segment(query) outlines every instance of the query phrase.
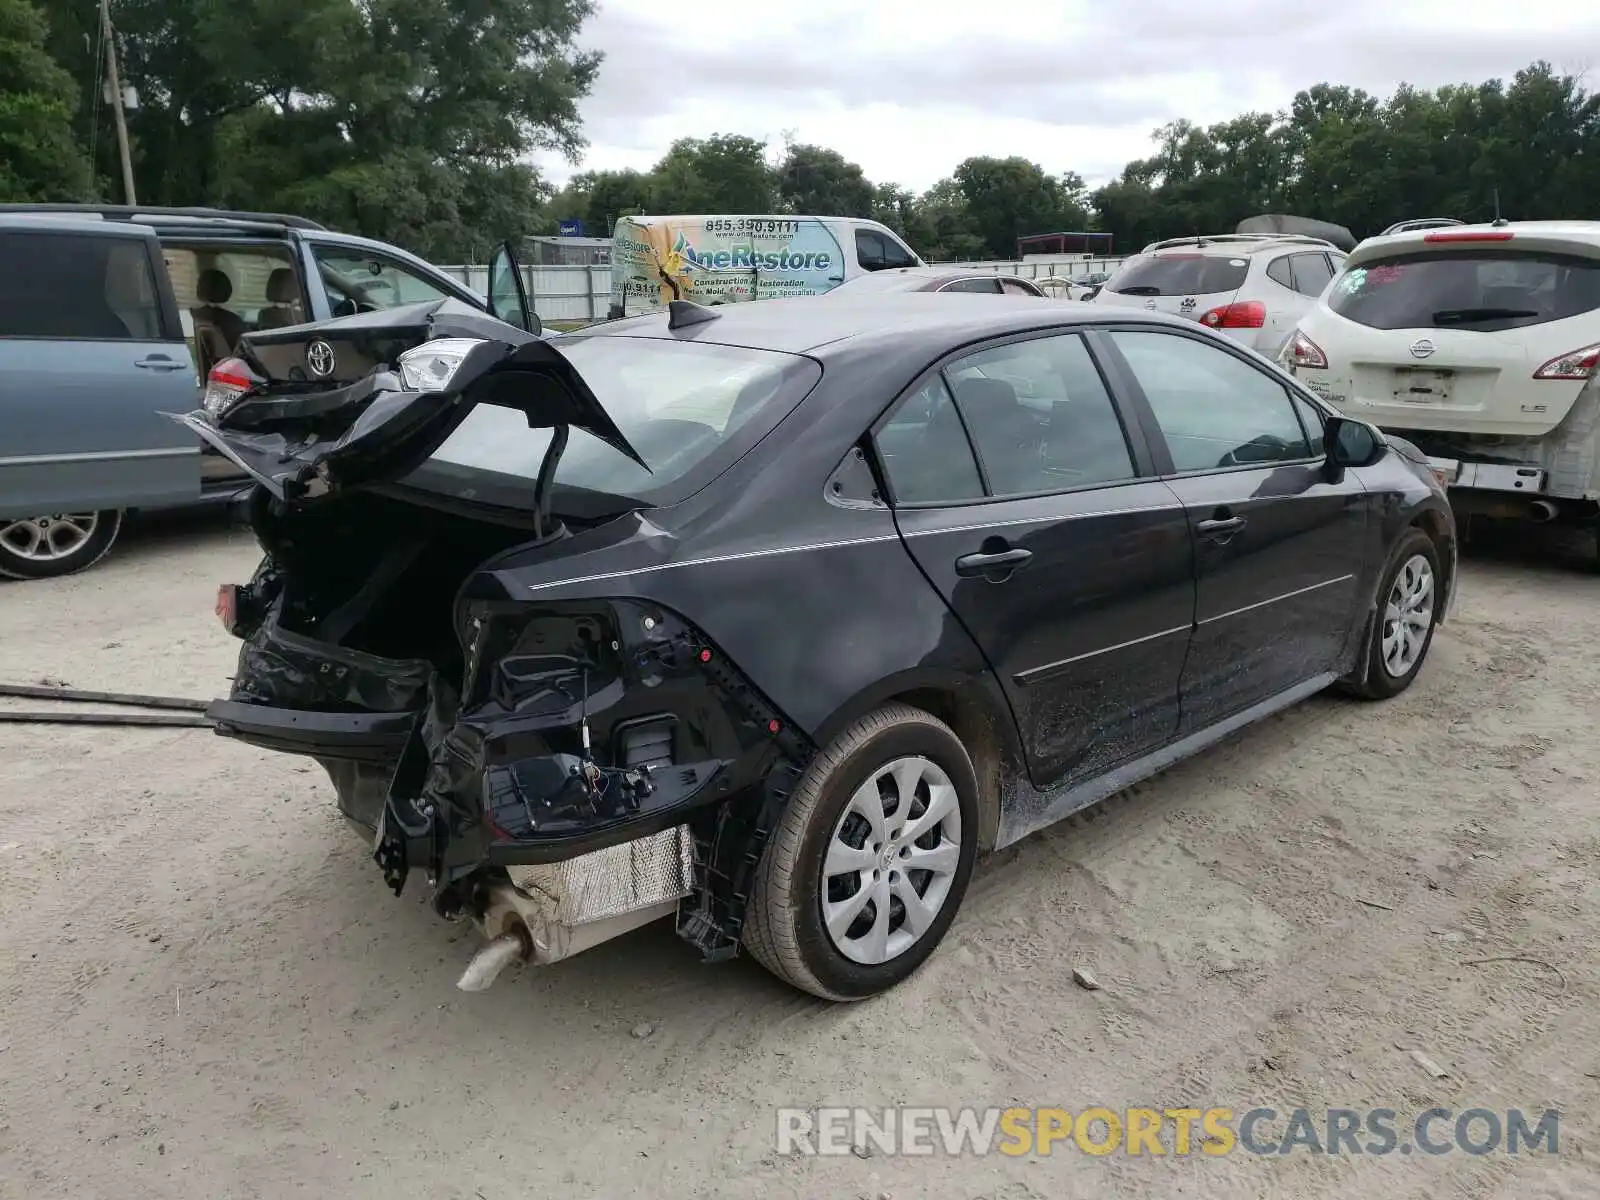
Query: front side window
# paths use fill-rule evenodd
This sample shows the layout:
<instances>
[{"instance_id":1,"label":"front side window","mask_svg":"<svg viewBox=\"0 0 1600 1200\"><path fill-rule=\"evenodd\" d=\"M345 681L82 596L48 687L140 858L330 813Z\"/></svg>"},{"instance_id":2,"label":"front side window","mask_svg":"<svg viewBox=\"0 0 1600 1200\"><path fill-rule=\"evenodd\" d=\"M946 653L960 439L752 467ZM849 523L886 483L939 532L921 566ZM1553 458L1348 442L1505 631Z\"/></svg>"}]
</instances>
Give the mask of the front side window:
<instances>
[{"instance_id":1,"label":"front side window","mask_svg":"<svg viewBox=\"0 0 1600 1200\"><path fill-rule=\"evenodd\" d=\"M1600 260L1554 253L1488 249L1433 252L1377 259L1344 270L1326 301L1334 312L1351 321L1377 329L1449 328L1493 332L1571 318L1600 308Z\"/></svg>"},{"instance_id":2,"label":"front side window","mask_svg":"<svg viewBox=\"0 0 1600 1200\"><path fill-rule=\"evenodd\" d=\"M912 266L916 265L916 260L896 241L877 230L858 228L854 234L858 261L862 268L870 271Z\"/></svg>"},{"instance_id":3,"label":"front side window","mask_svg":"<svg viewBox=\"0 0 1600 1200\"><path fill-rule=\"evenodd\" d=\"M1284 384L1221 348L1194 338L1161 332L1118 331L1108 334L1129 365L1149 403L1178 472L1199 471L1308 459L1313 455Z\"/></svg>"},{"instance_id":4,"label":"front side window","mask_svg":"<svg viewBox=\"0 0 1600 1200\"><path fill-rule=\"evenodd\" d=\"M356 250L317 245L313 251L327 289L330 308L337 317L456 297L451 293L390 260Z\"/></svg>"},{"instance_id":5,"label":"front side window","mask_svg":"<svg viewBox=\"0 0 1600 1200\"><path fill-rule=\"evenodd\" d=\"M122 341L155 341L163 338L160 298L146 243L143 239L50 233L0 232L0 337Z\"/></svg>"}]
</instances>

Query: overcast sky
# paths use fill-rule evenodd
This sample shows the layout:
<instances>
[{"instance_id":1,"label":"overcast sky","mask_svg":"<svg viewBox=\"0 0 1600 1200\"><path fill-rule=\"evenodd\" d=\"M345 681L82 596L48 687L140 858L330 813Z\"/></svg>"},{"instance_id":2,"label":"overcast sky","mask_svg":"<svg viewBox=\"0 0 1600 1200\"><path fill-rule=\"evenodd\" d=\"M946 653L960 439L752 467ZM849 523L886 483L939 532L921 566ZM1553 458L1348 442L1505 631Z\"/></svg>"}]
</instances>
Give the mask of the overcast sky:
<instances>
[{"instance_id":1,"label":"overcast sky","mask_svg":"<svg viewBox=\"0 0 1600 1200\"><path fill-rule=\"evenodd\" d=\"M539 161L554 182L578 169L650 168L676 137L741 132L781 146L783 135L831 147L862 166L870 179L923 190L971 154L1022 155L1054 172L1076 170L1094 184L1115 176L1126 161L1149 154L1151 129L1182 115L1205 125L1245 111L1282 108L1301 89L1319 81L1342 82L1385 95L1402 79L1424 87L1504 76L1540 57L1600 84L1600 4L1592 0L1329 0L986 0L601 0L581 40L606 53L597 84L580 109L589 146L577 168L552 155Z\"/></svg>"}]
</instances>

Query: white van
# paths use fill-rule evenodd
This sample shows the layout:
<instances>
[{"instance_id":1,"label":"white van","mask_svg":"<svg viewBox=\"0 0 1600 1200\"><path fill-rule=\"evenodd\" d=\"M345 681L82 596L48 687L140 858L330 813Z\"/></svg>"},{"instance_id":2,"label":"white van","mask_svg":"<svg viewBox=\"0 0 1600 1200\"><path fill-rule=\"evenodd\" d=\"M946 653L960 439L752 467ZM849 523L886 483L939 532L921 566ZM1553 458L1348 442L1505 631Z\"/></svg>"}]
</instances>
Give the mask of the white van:
<instances>
[{"instance_id":1,"label":"white van","mask_svg":"<svg viewBox=\"0 0 1600 1200\"><path fill-rule=\"evenodd\" d=\"M886 226L874 221L854 218L798 215L722 216L630 216L619 219L613 232L610 317L630 316L657 309L677 298L713 305L760 299L823 294L847 280L876 270L925 265L922 259Z\"/></svg>"}]
</instances>

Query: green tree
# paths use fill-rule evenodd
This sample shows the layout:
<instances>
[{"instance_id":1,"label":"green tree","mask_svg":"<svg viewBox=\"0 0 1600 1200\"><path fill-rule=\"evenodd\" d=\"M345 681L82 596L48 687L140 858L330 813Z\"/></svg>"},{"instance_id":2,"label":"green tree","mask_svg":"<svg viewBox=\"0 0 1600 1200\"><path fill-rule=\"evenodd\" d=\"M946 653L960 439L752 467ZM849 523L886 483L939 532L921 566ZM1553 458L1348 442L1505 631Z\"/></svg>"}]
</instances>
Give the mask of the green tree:
<instances>
[{"instance_id":1,"label":"green tree","mask_svg":"<svg viewBox=\"0 0 1600 1200\"><path fill-rule=\"evenodd\" d=\"M90 188L89 165L75 138L72 125L77 95L71 78L46 51L48 28L43 14L27 0L0 0L0 201L61 201L82 198Z\"/></svg>"},{"instance_id":2,"label":"green tree","mask_svg":"<svg viewBox=\"0 0 1600 1200\"><path fill-rule=\"evenodd\" d=\"M765 142L740 135L714 134L705 139L683 138L675 141L650 175L649 206L653 212L667 214L714 213L766 213L776 207L776 174L765 160Z\"/></svg>"},{"instance_id":3,"label":"green tree","mask_svg":"<svg viewBox=\"0 0 1600 1200\"><path fill-rule=\"evenodd\" d=\"M583 221L592 236L608 236L619 216L645 211L649 207L651 176L633 170L583 172L574 176L567 186L557 193L548 206L552 221L575 218Z\"/></svg>"},{"instance_id":4,"label":"green tree","mask_svg":"<svg viewBox=\"0 0 1600 1200\"><path fill-rule=\"evenodd\" d=\"M836 151L815 145L791 143L787 146L784 158L777 169L777 188L780 204L788 211L799 214L856 217L869 217L874 210L875 190L860 166L847 160Z\"/></svg>"},{"instance_id":5,"label":"green tree","mask_svg":"<svg viewBox=\"0 0 1600 1200\"><path fill-rule=\"evenodd\" d=\"M1083 185L1081 178L1071 174L1064 180L1047 174L1041 166L1016 156L1007 158L973 157L958 164L953 177L964 199L972 222L991 257L1008 258L1015 256L1017 239L1028 234L1085 229L1089 219L1081 200Z\"/></svg>"}]
</instances>

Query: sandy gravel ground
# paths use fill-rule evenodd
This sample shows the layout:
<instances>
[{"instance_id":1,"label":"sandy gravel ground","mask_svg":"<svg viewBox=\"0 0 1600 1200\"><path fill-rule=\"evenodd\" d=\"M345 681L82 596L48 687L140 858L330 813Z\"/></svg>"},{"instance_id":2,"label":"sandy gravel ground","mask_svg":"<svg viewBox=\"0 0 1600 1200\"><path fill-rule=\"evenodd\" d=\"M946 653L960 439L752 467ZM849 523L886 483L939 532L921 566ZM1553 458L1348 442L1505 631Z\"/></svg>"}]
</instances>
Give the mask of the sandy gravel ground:
<instances>
[{"instance_id":1,"label":"sandy gravel ground","mask_svg":"<svg viewBox=\"0 0 1600 1200\"><path fill-rule=\"evenodd\" d=\"M332 809L329 789L312 767L193 731L0 727L0 1195L33 1198L373 1196L462 1200L557 1196L860 1197L1472 1197L1506 1200L1600 1196L1600 881L1600 577L1502 551L1469 561L1462 603L1417 686L1386 707L1318 699L1170 772L1089 818L1027 841L983 869L950 938L926 970L888 999L836 1008L786 990L747 961L707 969L661 925L473 997L453 990L473 936L434 919L414 894L395 901ZM1560 1157L1093 1157L1060 1148L1048 1158L779 1158L773 1151L774 1107L840 1103L1341 1107L1562 1108ZM256 555L247 535L192 518L136 532L96 571L65 582L0 585L0 679L209 696L224 688L235 650L208 614L216 581L246 574ZM1400 1047L1419 1048L1450 1073L1436 1080ZM1088 966L1103 990L1074 987L1072 966ZM1463 963L1511 954L1549 963Z\"/></svg>"}]
</instances>

